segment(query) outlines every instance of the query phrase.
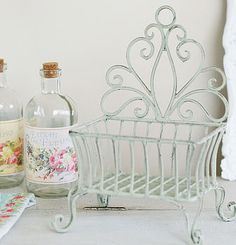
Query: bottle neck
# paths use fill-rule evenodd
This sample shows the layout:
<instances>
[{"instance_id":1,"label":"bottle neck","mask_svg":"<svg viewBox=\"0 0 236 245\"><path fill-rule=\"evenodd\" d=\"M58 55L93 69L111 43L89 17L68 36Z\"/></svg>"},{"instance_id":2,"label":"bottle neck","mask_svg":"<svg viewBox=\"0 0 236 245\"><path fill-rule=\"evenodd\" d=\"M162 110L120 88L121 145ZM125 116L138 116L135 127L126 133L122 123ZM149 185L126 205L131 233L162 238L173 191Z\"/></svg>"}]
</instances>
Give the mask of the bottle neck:
<instances>
[{"instance_id":1,"label":"bottle neck","mask_svg":"<svg viewBox=\"0 0 236 245\"><path fill-rule=\"evenodd\" d=\"M6 72L4 71L2 72L0 72L0 88L3 88L7 87Z\"/></svg>"},{"instance_id":2,"label":"bottle neck","mask_svg":"<svg viewBox=\"0 0 236 245\"><path fill-rule=\"evenodd\" d=\"M60 78L58 77L54 78L50 78L42 77L41 88L42 93L47 94L59 94L60 92Z\"/></svg>"}]
</instances>

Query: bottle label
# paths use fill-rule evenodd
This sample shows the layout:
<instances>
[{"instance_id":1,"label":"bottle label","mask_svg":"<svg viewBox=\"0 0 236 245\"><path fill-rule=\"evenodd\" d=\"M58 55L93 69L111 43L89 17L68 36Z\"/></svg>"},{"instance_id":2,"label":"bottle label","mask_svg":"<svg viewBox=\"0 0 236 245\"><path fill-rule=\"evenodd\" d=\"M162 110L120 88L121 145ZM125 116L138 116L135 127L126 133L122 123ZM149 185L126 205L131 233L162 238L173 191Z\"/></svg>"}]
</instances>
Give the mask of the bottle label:
<instances>
[{"instance_id":1,"label":"bottle label","mask_svg":"<svg viewBox=\"0 0 236 245\"><path fill-rule=\"evenodd\" d=\"M0 176L4 176L13 175L23 171L23 121L24 120L20 119L19 120L15 120L5 121L0 122Z\"/></svg>"},{"instance_id":2,"label":"bottle label","mask_svg":"<svg viewBox=\"0 0 236 245\"><path fill-rule=\"evenodd\" d=\"M26 178L30 181L36 183L45 184L56 183L60 184L65 183L69 183L75 181L78 177L77 160L75 152L72 141L69 135L69 131L73 126L69 127L55 128L42 128L26 126L25 129L25 162Z\"/></svg>"}]
</instances>

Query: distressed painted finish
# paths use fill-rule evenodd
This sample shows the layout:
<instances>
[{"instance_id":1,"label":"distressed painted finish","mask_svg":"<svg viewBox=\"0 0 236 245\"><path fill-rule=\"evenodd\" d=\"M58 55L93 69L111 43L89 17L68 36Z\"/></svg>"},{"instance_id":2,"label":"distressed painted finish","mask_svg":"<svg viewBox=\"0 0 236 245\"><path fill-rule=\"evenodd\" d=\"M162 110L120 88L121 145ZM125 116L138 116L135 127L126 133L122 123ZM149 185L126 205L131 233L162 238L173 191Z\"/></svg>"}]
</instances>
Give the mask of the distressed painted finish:
<instances>
[{"instance_id":1,"label":"distressed painted finish","mask_svg":"<svg viewBox=\"0 0 236 245\"><path fill-rule=\"evenodd\" d=\"M90 193L96 193L101 206L107 207L109 196L115 195L157 199L163 199L172 203L183 212L186 220L187 229L191 244L201 244L201 235L200 230L196 228L198 218L202 209L203 198L207 192L214 190L216 195L216 209L221 219L228 222L236 218L236 206L234 202L230 203L228 207L231 212L226 216L223 211L222 207L225 195L224 189L218 185L216 178L216 159L219 145L225 131L225 124L228 113L228 102L220 92L226 84L225 74L217 67L204 67L205 53L200 43L188 37L184 28L176 23L176 13L170 6L163 6L158 9L155 16L155 22L146 27L143 37L139 37L130 42L126 54L127 65L117 65L110 68L107 73L106 79L110 88L103 96L101 100L101 107L104 114L101 118L81 126L76 130L70 132L79 160L79 183L76 189L70 191L68 198L70 213L70 218L67 222L62 215L57 215L51 225L57 232L64 232L68 230L76 214L76 200L83 195ZM160 106L158 93L159 85L156 79L160 62L165 55L173 77L171 92L167 100L167 105L164 109ZM175 54L180 62L184 63L191 59L191 53L188 49L189 45L193 45L200 53L200 62L196 70L186 82L179 83L173 56ZM132 50L138 46L141 60L147 61L150 67L149 80L142 78L139 71L134 68L133 61ZM204 103L204 96L212 96L219 100L224 108L224 113L217 118ZM116 92L126 93L131 92L132 96L122 103L114 110L107 109L107 100L113 97ZM205 87L200 88L192 87L199 76L209 72L217 73L221 78L221 82L214 77L206 81ZM185 211L183 201L198 201L198 210L192 220ZM169 38L172 32L177 32L177 44L174 53L169 46ZM171 16L169 23L163 23L160 19L161 14L167 11ZM136 102L140 103L129 111L133 114L128 117L121 114ZM139 88L126 83L125 75L131 76ZM155 41L156 32L160 35L159 48ZM184 174L180 172L180 164L185 166ZM142 170L137 172L137 164L142 165ZM170 170L167 174L167 163L170 163ZM201 129L202 135L194 134ZM126 156L126 165L122 156ZM137 128L142 128L142 135L140 132ZM201 114L200 118L195 117Z\"/></svg>"}]
</instances>

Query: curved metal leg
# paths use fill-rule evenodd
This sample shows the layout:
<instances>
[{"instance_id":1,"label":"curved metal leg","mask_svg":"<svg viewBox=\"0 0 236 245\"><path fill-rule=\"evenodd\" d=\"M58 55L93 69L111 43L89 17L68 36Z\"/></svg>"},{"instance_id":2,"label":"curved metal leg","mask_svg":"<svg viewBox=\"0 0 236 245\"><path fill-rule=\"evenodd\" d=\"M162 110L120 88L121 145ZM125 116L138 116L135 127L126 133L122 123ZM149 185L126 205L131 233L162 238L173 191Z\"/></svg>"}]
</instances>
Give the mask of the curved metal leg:
<instances>
[{"instance_id":1,"label":"curved metal leg","mask_svg":"<svg viewBox=\"0 0 236 245\"><path fill-rule=\"evenodd\" d=\"M226 222L230 222L236 219L236 202L230 201L227 206L228 212L228 214L225 214L225 209L224 211L223 206L225 198L225 190L223 187L219 186L214 189L215 191L215 200L216 210L218 215L220 219Z\"/></svg>"},{"instance_id":2,"label":"curved metal leg","mask_svg":"<svg viewBox=\"0 0 236 245\"><path fill-rule=\"evenodd\" d=\"M105 195L97 194L97 199L99 207L105 208L108 207L109 203L109 200L110 196L109 195Z\"/></svg>"},{"instance_id":3,"label":"curved metal leg","mask_svg":"<svg viewBox=\"0 0 236 245\"><path fill-rule=\"evenodd\" d=\"M202 239L201 230L196 228L197 219L199 218L202 210L203 205L204 195L203 195L199 197L198 202L198 206L197 211L191 223L190 216L187 212L183 204L176 201L170 200L169 201L179 208L178 209L184 214L186 226L187 234L187 235L189 239L189 244L193 245L198 244L202 244Z\"/></svg>"},{"instance_id":4,"label":"curved metal leg","mask_svg":"<svg viewBox=\"0 0 236 245\"><path fill-rule=\"evenodd\" d=\"M202 209L203 205L203 201L204 197L203 196L199 198L197 211L191 223L190 218L190 217L183 205L180 205L180 209L181 209L185 217L187 232L188 232L188 236L190 240L190 244L202 244L202 237L201 230L197 228L196 227L197 220L200 216Z\"/></svg>"},{"instance_id":5,"label":"curved metal leg","mask_svg":"<svg viewBox=\"0 0 236 245\"><path fill-rule=\"evenodd\" d=\"M69 212L70 216L68 221L66 220L64 215L58 214L57 214L51 222L50 225L51 228L56 231L60 233L67 232L74 221L76 216L76 202L78 198L86 194L76 187L76 188L71 190L68 195L67 200L68 198L68 202Z\"/></svg>"}]
</instances>

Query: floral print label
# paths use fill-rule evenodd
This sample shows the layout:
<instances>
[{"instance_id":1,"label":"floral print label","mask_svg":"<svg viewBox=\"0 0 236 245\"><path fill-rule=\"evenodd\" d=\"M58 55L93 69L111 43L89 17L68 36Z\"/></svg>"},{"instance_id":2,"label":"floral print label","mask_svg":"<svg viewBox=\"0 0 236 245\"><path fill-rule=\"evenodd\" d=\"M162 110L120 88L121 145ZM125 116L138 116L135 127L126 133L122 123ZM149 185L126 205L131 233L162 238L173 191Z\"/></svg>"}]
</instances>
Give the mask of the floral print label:
<instances>
[{"instance_id":1,"label":"floral print label","mask_svg":"<svg viewBox=\"0 0 236 245\"><path fill-rule=\"evenodd\" d=\"M16 120L4 121L0 122L0 176L4 176L16 174L19 172L23 171L23 123L22 119L18 119L20 120Z\"/></svg>"},{"instance_id":2,"label":"floral print label","mask_svg":"<svg viewBox=\"0 0 236 245\"><path fill-rule=\"evenodd\" d=\"M78 177L77 176L77 160L73 145L69 135L69 130L73 127L53 128L42 128L26 126L25 129L25 163L26 177L29 181L42 184L57 183L67 183L75 181Z\"/></svg>"}]
</instances>

